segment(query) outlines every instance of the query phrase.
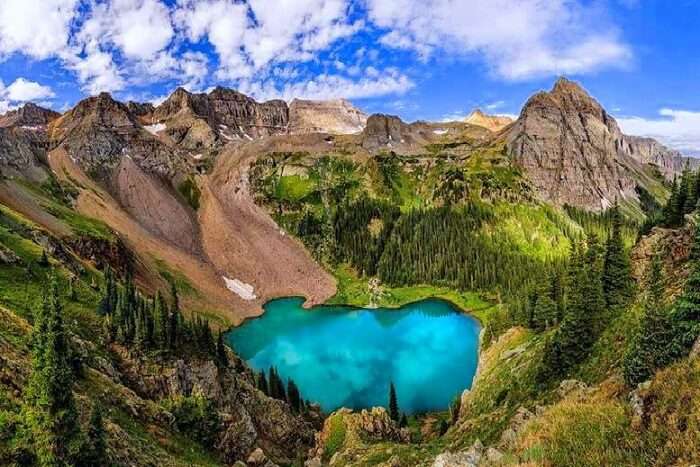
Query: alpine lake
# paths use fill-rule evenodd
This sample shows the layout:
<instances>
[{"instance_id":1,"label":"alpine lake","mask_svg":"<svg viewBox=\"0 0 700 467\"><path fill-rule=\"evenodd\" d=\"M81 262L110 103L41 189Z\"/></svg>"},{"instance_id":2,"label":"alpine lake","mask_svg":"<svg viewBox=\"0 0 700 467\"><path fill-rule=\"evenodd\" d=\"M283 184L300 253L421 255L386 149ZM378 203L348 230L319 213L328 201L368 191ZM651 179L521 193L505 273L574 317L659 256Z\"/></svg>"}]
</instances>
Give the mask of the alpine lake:
<instances>
[{"instance_id":1,"label":"alpine lake","mask_svg":"<svg viewBox=\"0 0 700 467\"><path fill-rule=\"evenodd\" d=\"M261 317L249 320L227 333L228 344L256 371L267 371L274 366L283 380L293 379L305 399L318 403L326 413L342 407L360 409L387 405L390 381L394 383L401 412L411 414L443 410L465 389L470 388L477 368L480 326L477 320L461 312L448 302L436 299L423 300L395 309L378 308L371 309L326 305L303 309L303 298L283 298L270 301L264 307L265 312Z\"/></svg>"}]
</instances>

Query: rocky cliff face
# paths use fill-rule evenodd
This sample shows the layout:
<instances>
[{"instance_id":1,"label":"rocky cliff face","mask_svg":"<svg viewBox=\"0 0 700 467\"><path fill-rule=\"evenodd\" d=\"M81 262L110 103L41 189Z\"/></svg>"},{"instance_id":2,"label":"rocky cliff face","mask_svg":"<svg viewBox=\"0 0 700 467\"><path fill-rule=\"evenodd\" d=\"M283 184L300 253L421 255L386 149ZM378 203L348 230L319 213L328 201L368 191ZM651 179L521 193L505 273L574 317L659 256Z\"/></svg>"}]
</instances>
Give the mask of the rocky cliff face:
<instances>
[{"instance_id":1,"label":"rocky cliff face","mask_svg":"<svg viewBox=\"0 0 700 467\"><path fill-rule=\"evenodd\" d=\"M369 117L365 127L360 136L362 147L371 153L376 153L392 151L403 154L414 154L422 152L426 145L438 138L441 132L447 130L436 129L428 123L422 122L406 123L396 116L381 114L374 114Z\"/></svg>"},{"instance_id":2,"label":"rocky cliff face","mask_svg":"<svg viewBox=\"0 0 700 467\"><path fill-rule=\"evenodd\" d=\"M44 108L32 103L28 103L23 106L15 110L10 111L0 117L0 127L6 128L9 127L34 127L30 129L41 129L60 116L60 114L52 110Z\"/></svg>"},{"instance_id":3,"label":"rocky cliff face","mask_svg":"<svg viewBox=\"0 0 700 467\"><path fill-rule=\"evenodd\" d=\"M44 179L47 173L45 168L46 154L49 145L47 135L47 125L61 115L49 109L43 108L32 103L28 103L22 107L0 116L0 174L7 176L23 176L35 181L40 181Z\"/></svg>"},{"instance_id":4,"label":"rocky cliff face","mask_svg":"<svg viewBox=\"0 0 700 467\"><path fill-rule=\"evenodd\" d=\"M164 131L175 143L190 149L198 149L210 147L218 143L224 144L232 140L248 140L273 135L286 133L289 121L289 112L285 102L278 100L260 103L234 90L218 87L208 94L193 94L181 88L177 90L153 112L150 122L157 131Z\"/></svg>"},{"instance_id":5,"label":"rocky cliff face","mask_svg":"<svg viewBox=\"0 0 700 467\"><path fill-rule=\"evenodd\" d=\"M475 109L464 121L469 124L485 128L493 132L499 132L514 121L510 117L487 115L481 109Z\"/></svg>"},{"instance_id":6,"label":"rocky cliff face","mask_svg":"<svg viewBox=\"0 0 700 467\"><path fill-rule=\"evenodd\" d=\"M294 99L289 106L289 129L291 133L313 133L317 132L335 134L351 134L361 132L365 127L367 120L367 115L355 107L348 101L344 99L319 101Z\"/></svg>"},{"instance_id":7,"label":"rocky cliff face","mask_svg":"<svg viewBox=\"0 0 700 467\"><path fill-rule=\"evenodd\" d=\"M529 99L517 120L506 134L506 144L511 157L524 169L542 197L547 201L560 205L566 204L594 210L604 209L619 201L636 199L634 174L642 171L641 163L625 151L625 139L616 122L602 107L577 84L562 78L555 85L551 92L541 92Z\"/></svg>"},{"instance_id":8,"label":"rocky cliff face","mask_svg":"<svg viewBox=\"0 0 700 467\"><path fill-rule=\"evenodd\" d=\"M97 96L86 99L49 125L49 136L52 146L62 148L88 172L108 178L124 156L134 160L141 169L166 177L173 177L182 163L182 155L170 148L144 129L127 105L117 102L107 92Z\"/></svg>"},{"instance_id":9,"label":"rocky cliff face","mask_svg":"<svg viewBox=\"0 0 700 467\"><path fill-rule=\"evenodd\" d=\"M224 368L216 365L210 360L184 359L162 359L156 362L149 358L145 358L114 345L115 373L124 385L135 391L140 398L157 401L177 397L202 396L215 403L223 424L215 447L226 464L247 459L257 449L261 449L267 457L284 464L292 462L313 444L316 427L320 427L321 419L319 412L310 412L307 418L293 414L287 403L268 397L255 388L252 373L234 354L228 353L231 366Z\"/></svg>"},{"instance_id":10,"label":"rocky cliff face","mask_svg":"<svg viewBox=\"0 0 700 467\"><path fill-rule=\"evenodd\" d=\"M667 180L672 180L674 176L680 173L686 166L691 169L696 170L700 165L700 159L683 156L680 152L672 150L668 148L652 138L630 136L624 135L623 151L632 157L644 163L656 165Z\"/></svg>"}]
</instances>

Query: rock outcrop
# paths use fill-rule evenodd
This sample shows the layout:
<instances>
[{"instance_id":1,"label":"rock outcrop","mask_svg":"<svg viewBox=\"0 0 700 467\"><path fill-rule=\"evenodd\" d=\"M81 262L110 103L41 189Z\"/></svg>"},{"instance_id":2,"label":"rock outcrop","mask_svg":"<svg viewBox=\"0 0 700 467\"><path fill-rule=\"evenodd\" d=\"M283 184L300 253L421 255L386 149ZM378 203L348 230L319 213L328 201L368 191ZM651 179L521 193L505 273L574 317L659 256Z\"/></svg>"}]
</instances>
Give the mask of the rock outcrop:
<instances>
[{"instance_id":1,"label":"rock outcrop","mask_svg":"<svg viewBox=\"0 0 700 467\"><path fill-rule=\"evenodd\" d=\"M624 137L615 120L579 85L561 77L550 92L540 92L529 99L517 120L506 134L507 148L512 158L524 169L543 199L558 205L566 204L594 210L603 210L618 201L636 198L635 188L636 184L629 167L637 162L624 152Z\"/></svg>"},{"instance_id":2,"label":"rock outcrop","mask_svg":"<svg viewBox=\"0 0 700 467\"><path fill-rule=\"evenodd\" d=\"M0 116L0 127L4 128L11 127L30 127L30 129L45 129L46 125L60 116L58 112L48 109L42 107L32 103L28 103L17 109L8 112L4 115Z\"/></svg>"},{"instance_id":3,"label":"rock outcrop","mask_svg":"<svg viewBox=\"0 0 700 467\"><path fill-rule=\"evenodd\" d=\"M294 134L319 132L333 134L351 134L361 132L365 127L368 116L344 99L330 100L326 101L293 99L289 107L289 131Z\"/></svg>"},{"instance_id":4,"label":"rock outcrop","mask_svg":"<svg viewBox=\"0 0 700 467\"><path fill-rule=\"evenodd\" d=\"M505 116L498 116L485 114L481 109L475 109L464 121L469 124L485 128L493 132L498 132L514 122L512 118Z\"/></svg>"},{"instance_id":5,"label":"rock outcrop","mask_svg":"<svg viewBox=\"0 0 700 467\"><path fill-rule=\"evenodd\" d=\"M127 105L114 100L107 92L84 100L49 125L49 135L52 146L64 149L87 172L107 180L122 158L128 157L134 160L140 168L163 177L173 177L184 162L182 154L170 148L144 129Z\"/></svg>"},{"instance_id":6,"label":"rock outcrop","mask_svg":"<svg viewBox=\"0 0 700 467\"><path fill-rule=\"evenodd\" d=\"M46 153L49 146L47 135L47 125L61 115L56 112L43 108L32 103L28 103L22 107L8 112L0 117L0 175L9 176L22 176L34 181L42 181L47 175L46 164Z\"/></svg>"},{"instance_id":7,"label":"rock outcrop","mask_svg":"<svg viewBox=\"0 0 700 467\"><path fill-rule=\"evenodd\" d=\"M117 370L125 385L134 390L139 397L148 400L160 400L179 397L202 396L214 403L219 411L223 426L216 447L224 462L229 463L253 457L260 460L260 465L267 465L267 459L272 458L277 462L287 464L293 461L313 443L315 430L320 424L320 414L311 412L306 419L293 413L287 403L268 397L254 387L252 374L236 356L229 352L230 367L222 368L210 360L186 359L161 359L157 365L149 358L144 358L115 345L113 349L117 358Z\"/></svg>"},{"instance_id":8,"label":"rock outcrop","mask_svg":"<svg viewBox=\"0 0 700 467\"><path fill-rule=\"evenodd\" d=\"M627 154L643 163L652 164L657 167L667 180L671 180L678 174L687 167L694 170L700 167L700 159L683 156L680 152L672 150L668 148L652 138L625 135L623 149Z\"/></svg>"},{"instance_id":9,"label":"rock outcrop","mask_svg":"<svg viewBox=\"0 0 700 467\"><path fill-rule=\"evenodd\" d=\"M242 93L222 87L218 87L209 93L193 94L180 87L171 96L154 110L150 119L150 126L157 131L162 131L177 144L189 149L205 149L217 144L222 144L234 140L246 140L286 133L289 122L289 112L286 102L277 100L260 103Z\"/></svg>"}]
</instances>

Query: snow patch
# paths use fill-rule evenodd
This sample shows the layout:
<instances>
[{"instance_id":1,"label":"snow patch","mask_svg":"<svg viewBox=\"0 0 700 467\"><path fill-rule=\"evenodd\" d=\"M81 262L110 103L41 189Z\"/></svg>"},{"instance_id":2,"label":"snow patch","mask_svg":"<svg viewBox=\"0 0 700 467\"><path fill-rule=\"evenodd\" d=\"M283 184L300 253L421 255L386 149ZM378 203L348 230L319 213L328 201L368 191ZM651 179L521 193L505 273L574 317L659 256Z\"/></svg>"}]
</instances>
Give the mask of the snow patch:
<instances>
[{"instance_id":1,"label":"snow patch","mask_svg":"<svg viewBox=\"0 0 700 467\"><path fill-rule=\"evenodd\" d=\"M42 126L21 126L22 129L33 131L39 131L44 129L44 127Z\"/></svg>"},{"instance_id":2,"label":"snow patch","mask_svg":"<svg viewBox=\"0 0 700 467\"><path fill-rule=\"evenodd\" d=\"M204 154L197 154L192 157L196 160L198 160L202 159L203 155Z\"/></svg>"},{"instance_id":3,"label":"snow patch","mask_svg":"<svg viewBox=\"0 0 700 467\"><path fill-rule=\"evenodd\" d=\"M222 276L227 288L234 293L243 299L248 301L253 300L257 298L254 292L255 291L253 286L245 283L237 279L230 279L226 276Z\"/></svg>"},{"instance_id":4,"label":"snow patch","mask_svg":"<svg viewBox=\"0 0 700 467\"><path fill-rule=\"evenodd\" d=\"M153 135L157 135L157 133L162 131L166 129L166 125L162 123L158 123L158 124L147 125L143 127L147 130L147 131Z\"/></svg>"},{"instance_id":5,"label":"snow patch","mask_svg":"<svg viewBox=\"0 0 700 467\"><path fill-rule=\"evenodd\" d=\"M437 130L433 130L433 133L437 135L444 135L448 133L448 130L444 129L435 129Z\"/></svg>"}]
</instances>

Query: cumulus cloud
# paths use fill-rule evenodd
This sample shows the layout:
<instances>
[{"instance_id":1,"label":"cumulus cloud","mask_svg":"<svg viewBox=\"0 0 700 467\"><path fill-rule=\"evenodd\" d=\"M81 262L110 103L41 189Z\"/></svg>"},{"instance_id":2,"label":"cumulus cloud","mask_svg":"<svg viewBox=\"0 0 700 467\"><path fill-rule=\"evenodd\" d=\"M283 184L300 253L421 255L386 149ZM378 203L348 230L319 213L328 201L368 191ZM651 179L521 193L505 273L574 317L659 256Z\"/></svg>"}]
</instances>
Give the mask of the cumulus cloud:
<instances>
[{"instance_id":1,"label":"cumulus cloud","mask_svg":"<svg viewBox=\"0 0 700 467\"><path fill-rule=\"evenodd\" d=\"M56 95L50 87L19 77L7 87L0 80L0 114L17 107L26 102L33 101L41 101L52 98Z\"/></svg>"},{"instance_id":2,"label":"cumulus cloud","mask_svg":"<svg viewBox=\"0 0 700 467\"><path fill-rule=\"evenodd\" d=\"M305 96L336 96L345 91L345 97L375 97L381 93L400 94L414 85L411 77L385 71L394 48L415 52L423 61L436 57L482 57L494 74L512 80L550 74L575 74L627 63L632 53L621 39L598 2L579 0L157 0L0 0L0 62L16 52L34 59L53 59L75 74L84 91L91 93L125 90L154 83L174 81L194 90L217 84L256 86L261 94L300 92ZM300 82L299 64L312 75L308 82Z\"/></svg>"},{"instance_id":3,"label":"cumulus cloud","mask_svg":"<svg viewBox=\"0 0 700 467\"><path fill-rule=\"evenodd\" d=\"M596 7L574 0L367 0L370 21L387 32L380 40L385 46L416 51L425 60L438 48L462 55L475 54L482 56L495 74L513 80L542 75L583 73L607 66L618 66L627 62L632 57L629 48L620 40L614 28Z\"/></svg>"},{"instance_id":4,"label":"cumulus cloud","mask_svg":"<svg viewBox=\"0 0 700 467\"><path fill-rule=\"evenodd\" d=\"M30 57L38 59L48 58L64 50L68 43L70 31L70 25L77 11L79 0L1 0L0 5L0 56L21 53Z\"/></svg>"},{"instance_id":5,"label":"cumulus cloud","mask_svg":"<svg viewBox=\"0 0 700 467\"><path fill-rule=\"evenodd\" d=\"M660 118L625 117L617 118L618 123L626 134L651 137L656 139L669 147L690 155L700 156L700 111L694 111L667 109L660 109L659 114Z\"/></svg>"},{"instance_id":6,"label":"cumulus cloud","mask_svg":"<svg viewBox=\"0 0 700 467\"><path fill-rule=\"evenodd\" d=\"M6 96L10 101L21 102L34 101L54 97L55 95L51 88L32 81L27 80L23 78L18 78L4 90Z\"/></svg>"},{"instance_id":7,"label":"cumulus cloud","mask_svg":"<svg viewBox=\"0 0 700 467\"><path fill-rule=\"evenodd\" d=\"M274 62L297 61L307 61L313 59L315 53L326 48L339 39L352 35L362 27L362 21L348 22L349 3L344 0L281 0L274 2L263 0L249 0L245 3L228 0L180 0L173 15L178 26L192 42L196 42L205 39L215 47L221 65L216 76L223 79L235 79L246 78Z\"/></svg>"},{"instance_id":8,"label":"cumulus cloud","mask_svg":"<svg viewBox=\"0 0 700 467\"><path fill-rule=\"evenodd\" d=\"M356 99L376 97L391 94L403 94L413 88L415 84L411 79L395 70L387 70L378 76L354 79L340 75L324 74L305 80L288 83L281 87L276 86L274 82L253 82L245 81L241 83L240 90L257 98L264 100L276 98L284 99L288 101L294 98L320 100L344 98L349 99Z\"/></svg>"}]
</instances>

